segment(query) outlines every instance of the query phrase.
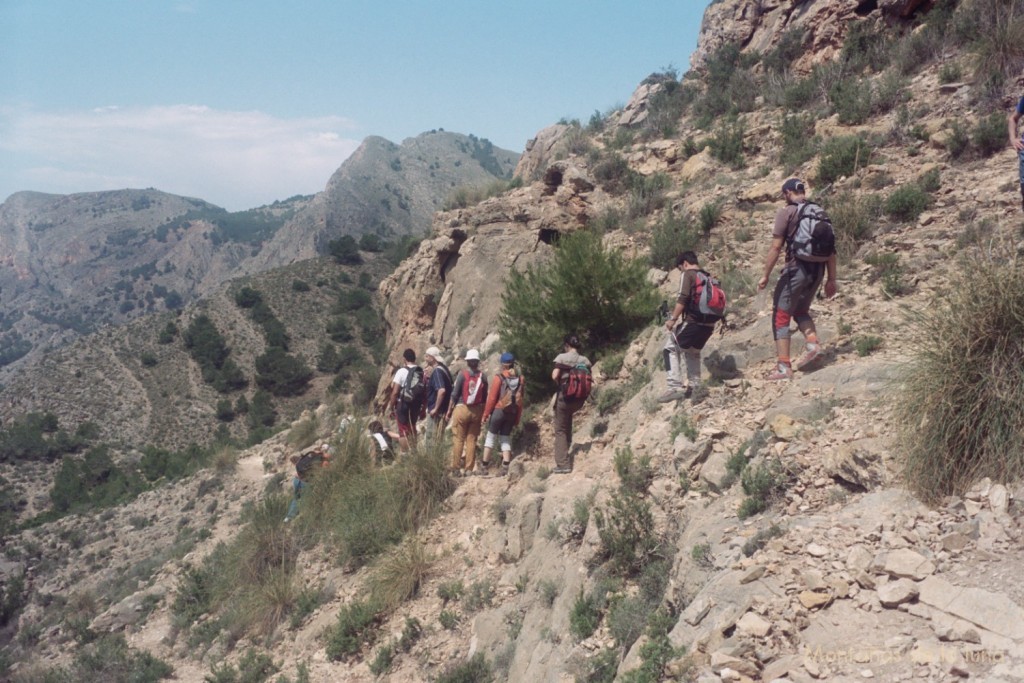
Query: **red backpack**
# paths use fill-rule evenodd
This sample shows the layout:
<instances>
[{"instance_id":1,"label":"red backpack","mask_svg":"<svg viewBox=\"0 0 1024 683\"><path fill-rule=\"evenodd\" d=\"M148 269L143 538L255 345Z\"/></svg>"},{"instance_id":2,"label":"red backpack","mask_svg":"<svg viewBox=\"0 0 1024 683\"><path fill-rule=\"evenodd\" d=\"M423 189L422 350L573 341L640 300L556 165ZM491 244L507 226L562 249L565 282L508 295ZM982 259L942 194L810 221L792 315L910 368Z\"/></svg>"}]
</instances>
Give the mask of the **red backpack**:
<instances>
[{"instance_id":1,"label":"red backpack","mask_svg":"<svg viewBox=\"0 0 1024 683\"><path fill-rule=\"evenodd\" d=\"M696 280L693 292L693 298L687 312L693 314L698 321L705 323L715 323L724 318L727 304L725 293L718 280L705 271L701 270L696 272Z\"/></svg>"},{"instance_id":2,"label":"red backpack","mask_svg":"<svg viewBox=\"0 0 1024 683\"><path fill-rule=\"evenodd\" d=\"M482 372L478 372L474 375L468 370L463 370L462 400L465 405L469 406L482 404L486 402L486 382Z\"/></svg>"},{"instance_id":3,"label":"red backpack","mask_svg":"<svg viewBox=\"0 0 1024 683\"><path fill-rule=\"evenodd\" d=\"M566 398L579 400L586 399L590 394L592 389L593 381L592 375L589 367L583 363L579 363L567 371L567 376L563 386L563 396Z\"/></svg>"}]
</instances>

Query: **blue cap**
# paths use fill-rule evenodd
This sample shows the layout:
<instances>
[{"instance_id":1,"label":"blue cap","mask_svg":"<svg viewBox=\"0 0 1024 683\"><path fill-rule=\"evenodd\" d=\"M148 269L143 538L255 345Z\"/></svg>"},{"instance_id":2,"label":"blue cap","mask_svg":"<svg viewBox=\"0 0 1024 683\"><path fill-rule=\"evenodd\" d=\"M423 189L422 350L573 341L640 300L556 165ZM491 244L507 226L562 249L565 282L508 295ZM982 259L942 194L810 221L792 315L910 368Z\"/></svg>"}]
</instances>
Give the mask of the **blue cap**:
<instances>
[{"instance_id":1,"label":"blue cap","mask_svg":"<svg viewBox=\"0 0 1024 683\"><path fill-rule=\"evenodd\" d=\"M514 363L515 359L513 354L510 352L504 352L500 357L500 362L504 364L509 364Z\"/></svg>"}]
</instances>

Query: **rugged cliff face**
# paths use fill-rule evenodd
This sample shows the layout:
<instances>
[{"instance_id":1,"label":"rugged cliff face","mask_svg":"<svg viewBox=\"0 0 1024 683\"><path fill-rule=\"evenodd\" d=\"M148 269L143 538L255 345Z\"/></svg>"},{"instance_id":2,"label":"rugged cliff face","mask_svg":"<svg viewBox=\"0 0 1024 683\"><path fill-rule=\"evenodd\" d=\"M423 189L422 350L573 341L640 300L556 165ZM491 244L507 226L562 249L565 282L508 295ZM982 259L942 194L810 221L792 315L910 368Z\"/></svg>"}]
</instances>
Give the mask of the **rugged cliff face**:
<instances>
[{"instance_id":1,"label":"rugged cliff face","mask_svg":"<svg viewBox=\"0 0 1024 683\"><path fill-rule=\"evenodd\" d=\"M548 167L542 181L485 201L473 208L436 214L430 239L424 241L415 255L406 260L380 287L391 348L397 361L402 349L408 346L419 350L437 344L451 357L460 358L468 348L477 347L485 354L501 353L496 332L504 281L512 269L522 271L543 261L557 235L581 228L610 202L610 198L589 178L582 163L556 162Z\"/></svg>"},{"instance_id":2,"label":"rugged cliff face","mask_svg":"<svg viewBox=\"0 0 1024 683\"><path fill-rule=\"evenodd\" d=\"M510 177L518 159L518 154L495 147L488 141L474 136L442 131L431 131L397 144L376 136L367 138L330 178L324 190L316 195L311 203L282 228L247 268L261 270L324 253L329 242L343 235L376 234L386 239L395 239L406 235L419 236L427 232L433 215L458 187L480 187Z\"/></svg>"}]
</instances>

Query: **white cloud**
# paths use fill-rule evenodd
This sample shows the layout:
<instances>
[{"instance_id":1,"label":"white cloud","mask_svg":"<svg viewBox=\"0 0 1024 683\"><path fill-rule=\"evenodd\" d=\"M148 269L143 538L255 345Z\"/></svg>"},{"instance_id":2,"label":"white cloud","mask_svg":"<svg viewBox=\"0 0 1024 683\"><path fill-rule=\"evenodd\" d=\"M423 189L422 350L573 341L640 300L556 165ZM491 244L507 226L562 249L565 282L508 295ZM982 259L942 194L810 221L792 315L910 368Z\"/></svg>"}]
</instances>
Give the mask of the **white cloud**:
<instances>
[{"instance_id":1,"label":"white cloud","mask_svg":"<svg viewBox=\"0 0 1024 683\"><path fill-rule=\"evenodd\" d=\"M4 175L7 183L25 183L5 189L64 193L150 186L172 193L198 197L233 210L248 208L298 194L310 194L322 189L333 172L358 147L360 140L343 137L355 124L342 117L280 119L261 112L222 111L195 105L138 107L105 106L88 111L49 113L26 110L0 110L0 148L11 154Z\"/></svg>"}]
</instances>

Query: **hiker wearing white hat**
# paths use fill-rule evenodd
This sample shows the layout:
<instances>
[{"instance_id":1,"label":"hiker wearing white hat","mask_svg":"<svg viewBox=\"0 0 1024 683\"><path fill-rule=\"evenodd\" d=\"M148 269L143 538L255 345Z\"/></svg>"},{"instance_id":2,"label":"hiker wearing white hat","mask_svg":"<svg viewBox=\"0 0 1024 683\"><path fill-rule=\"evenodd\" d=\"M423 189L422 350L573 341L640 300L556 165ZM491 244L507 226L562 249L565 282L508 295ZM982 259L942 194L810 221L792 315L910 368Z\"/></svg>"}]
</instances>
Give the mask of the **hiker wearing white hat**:
<instances>
[{"instance_id":1,"label":"hiker wearing white hat","mask_svg":"<svg viewBox=\"0 0 1024 683\"><path fill-rule=\"evenodd\" d=\"M475 463L477 443L481 429L483 412L487 394L487 381L479 367L480 355L476 348L466 351L465 359L468 367L459 373L452 390L453 402L446 417L452 421L453 447L450 468L454 476L463 476L474 469Z\"/></svg>"},{"instance_id":2,"label":"hiker wearing white hat","mask_svg":"<svg viewBox=\"0 0 1024 683\"><path fill-rule=\"evenodd\" d=\"M427 385L426 405L427 417L425 433L429 437L436 433L441 434L440 428L448 411L452 393L452 378L449 370L445 364L442 353L438 347L432 346L425 351L425 356L429 378Z\"/></svg>"}]
</instances>

